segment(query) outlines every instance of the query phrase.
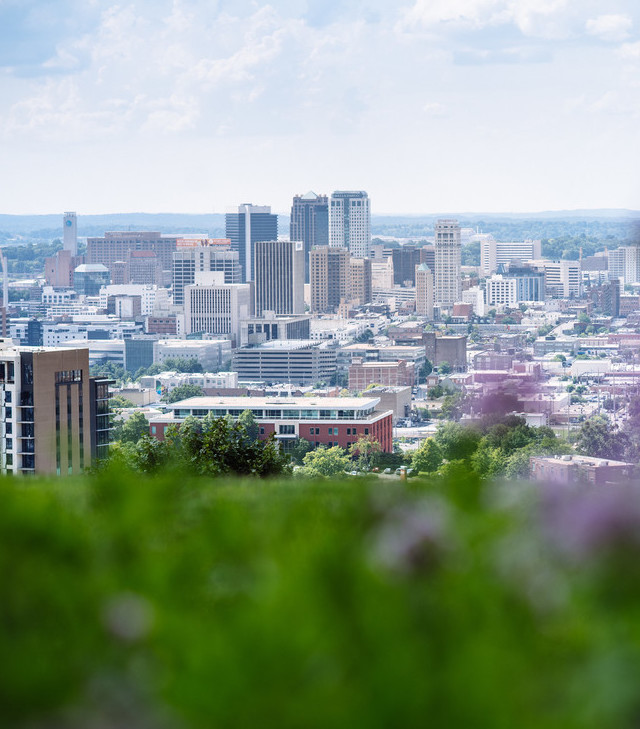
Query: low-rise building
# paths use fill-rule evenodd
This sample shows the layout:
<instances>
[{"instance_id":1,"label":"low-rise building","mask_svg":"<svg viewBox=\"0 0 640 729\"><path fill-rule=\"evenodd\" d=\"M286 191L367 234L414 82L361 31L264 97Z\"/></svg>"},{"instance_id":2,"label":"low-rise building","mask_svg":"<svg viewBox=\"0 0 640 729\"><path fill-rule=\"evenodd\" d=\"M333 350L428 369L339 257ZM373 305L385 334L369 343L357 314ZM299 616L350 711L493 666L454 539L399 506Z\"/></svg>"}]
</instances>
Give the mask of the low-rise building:
<instances>
[{"instance_id":1,"label":"low-rise building","mask_svg":"<svg viewBox=\"0 0 640 729\"><path fill-rule=\"evenodd\" d=\"M563 484L590 483L596 485L604 485L629 481L634 468L633 464L616 460L597 458L579 455L562 455L553 457L531 457L530 462L530 475L533 480L556 484Z\"/></svg>"},{"instance_id":2,"label":"low-rise building","mask_svg":"<svg viewBox=\"0 0 640 729\"><path fill-rule=\"evenodd\" d=\"M170 425L180 425L186 417L192 416L200 418L210 415L217 417L229 416L236 418L245 410L251 411L259 426L259 438L266 438L273 433L277 440L294 442L298 439L305 439L315 446L340 447L347 448L361 437L369 436L380 443L383 452L392 452L392 412L379 407L381 401L379 397L345 398L313 398L201 397L188 399L169 405L170 413L150 420L150 435L162 441L166 430Z\"/></svg>"},{"instance_id":3,"label":"low-rise building","mask_svg":"<svg viewBox=\"0 0 640 729\"><path fill-rule=\"evenodd\" d=\"M400 386L414 387L416 378L415 363L402 360L394 362L367 362L360 358L355 358L349 369L349 389L353 391L361 391L372 384L395 387Z\"/></svg>"}]
</instances>

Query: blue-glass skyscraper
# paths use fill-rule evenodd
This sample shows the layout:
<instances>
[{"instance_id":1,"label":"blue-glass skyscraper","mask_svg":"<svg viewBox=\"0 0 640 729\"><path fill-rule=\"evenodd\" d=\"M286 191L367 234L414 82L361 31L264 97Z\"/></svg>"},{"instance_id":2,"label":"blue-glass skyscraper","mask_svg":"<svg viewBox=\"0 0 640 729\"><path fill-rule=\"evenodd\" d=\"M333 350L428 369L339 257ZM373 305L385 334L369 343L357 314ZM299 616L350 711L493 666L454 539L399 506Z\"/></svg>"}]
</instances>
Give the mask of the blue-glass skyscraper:
<instances>
[{"instance_id":1,"label":"blue-glass skyscraper","mask_svg":"<svg viewBox=\"0 0 640 729\"><path fill-rule=\"evenodd\" d=\"M291 210L290 229L290 241L303 241L305 254L305 283L309 283L309 253L314 246L329 246L329 214L328 197L316 194L310 191L304 195L294 197Z\"/></svg>"},{"instance_id":2,"label":"blue-glass skyscraper","mask_svg":"<svg viewBox=\"0 0 640 729\"><path fill-rule=\"evenodd\" d=\"M250 204L243 204L238 207L238 213L227 213L225 217L226 237L231 240L231 248L239 252L239 259L242 270L242 282L254 281L253 270L253 264L255 245L256 241L272 241L278 239L278 228L277 215L271 213L271 206L257 206Z\"/></svg>"}]
</instances>

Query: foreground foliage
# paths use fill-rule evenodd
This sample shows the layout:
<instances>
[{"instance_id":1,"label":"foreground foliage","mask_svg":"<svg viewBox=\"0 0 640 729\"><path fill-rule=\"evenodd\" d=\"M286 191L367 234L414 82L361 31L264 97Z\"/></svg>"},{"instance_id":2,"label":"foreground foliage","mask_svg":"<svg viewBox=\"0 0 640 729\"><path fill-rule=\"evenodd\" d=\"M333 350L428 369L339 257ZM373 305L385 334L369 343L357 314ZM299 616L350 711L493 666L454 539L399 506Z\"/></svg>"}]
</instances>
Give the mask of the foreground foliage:
<instances>
[{"instance_id":1,"label":"foreground foliage","mask_svg":"<svg viewBox=\"0 0 640 729\"><path fill-rule=\"evenodd\" d=\"M481 484L475 476L459 472L452 480L414 481L409 491L402 482L210 480L164 473L149 478L111 469L80 480L0 481L0 570L4 578L0 614L0 727L278 727L452 727L619 728L636 726L640 703L638 595L640 572L640 500L637 488L551 492L525 487Z\"/></svg>"}]
</instances>

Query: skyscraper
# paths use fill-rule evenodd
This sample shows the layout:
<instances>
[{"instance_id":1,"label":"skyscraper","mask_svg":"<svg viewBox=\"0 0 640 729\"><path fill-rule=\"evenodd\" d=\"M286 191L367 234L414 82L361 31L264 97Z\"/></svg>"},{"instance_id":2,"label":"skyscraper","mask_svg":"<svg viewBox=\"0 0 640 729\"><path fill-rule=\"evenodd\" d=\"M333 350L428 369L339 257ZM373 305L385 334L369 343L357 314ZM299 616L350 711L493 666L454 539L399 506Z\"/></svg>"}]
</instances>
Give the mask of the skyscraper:
<instances>
[{"instance_id":1,"label":"skyscraper","mask_svg":"<svg viewBox=\"0 0 640 729\"><path fill-rule=\"evenodd\" d=\"M221 335L230 335L235 342L234 346L238 346L240 341L240 321L251 316L251 286L247 284L225 284L223 272L197 273L195 283L185 287L184 291L185 321L185 334L191 334L202 332Z\"/></svg>"},{"instance_id":2,"label":"skyscraper","mask_svg":"<svg viewBox=\"0 0 640 729\"><path fill-rule=\"evenodd\" d=\"M351 258L349 266L349 282L348 289L350 301L356 302L361 305L371 303L373 299L372 288L372 259Z\"/></svg>"},{"instance_id":3,"label":"skyscraper","mask_svg":"<svg viewBox=\"0 0 640 729\"><path fill-rule=\"evenodd\" d=\"M370 257L371 241L370 202L366 191L336 191L331 195L329 218L329 245L333 247L340 247L347 248L352 256L358 258L366 258Z\"/></svg>"},{"instance_id":4,"label":"skyscraper","mask_svg":"<svg viewBox=\"0 0 640 729\"><path fill-rule=\"evenodd\" d=\"M255 294L255 316L262 316L265 311L272 311L278 315L295 315L304 314L304 243L300 241L257 241L255 245L254 266Z\"/></svg>"},{"instance_id":5,"label":"skyscraper","mask_svg":"<svg viewBox=\"0 0 640 729\"><path fill-rule=\"evenodd\" d=\"M63 222L63 249L70 251L72 257L77 255L77 217L75 212L65 212Z\"/></svg>"},{"instance_id":6,"label":"skyscraper","mask_svg":"<svg viewBox=\"0 0 640 729\"><path fill-rule=\"evenodd\" d=\"M242 270L242 282L254 281L253 269L254 251L256 241L272 241L278 239L278 230L277 215L271 213L271 206L257 206L250 204L243 204L238 207L238 213L227 213L225 217L226 237L231 240L232 251L237 249Z\"/></svg>"},{"instance_id":7,"label":"skyscraper","mask_svg":"<svg viewBox=\"0 0 640 729\"><path fill-rule=\"evenodd\" d=\"M309 253L314 246L327 246L329 242L329 212L328 199L326 195L318 195L311 191L303 195L294 197L291 210L290 229L290 241L304 241L305 273L305 283L309 283Z\"/></svg>"},{"instance_id":8,"label":"skyscraper","mask_svg":"<svg viewBox=\"0 0 640 729\"><path fill-rule=\"evenodd\" d=\"M416 307L416 314L427 317L429 319L433 319L434 311L434 277L432 271L426 263L415 266Z\"/></svg>"},{"instance_id":9,"label":"skyscraper","mask_svg":"<svg viewBox=\"0 0 640 729\"><path fill-rule=\"evenodd\" d=\"M344 247L314 247L310 253L310 284L311 310L317 313L335 312L342 300L346 298L348 294L349 271L350 261L349 251Z\"/></svg>"},{"instance_id":10,"label":"skyscraper","mask_svg":"<svg viewBox=\"0 0 640 729\"><path fill-rule=\"evenodd\" d=\"M173 304L182 306L184 302L184 287L194 283L196 272L224 272L224 284L241 283L241 271L239 259L239 252L223 245L199 245L191 247L180 247L173 255L172 283L173 295Z\"/></svg>"},{"instance_id":11,"label":"skyscraper","mask_svg":"<svg viewBox=\"0 0 640 729\"><path fill-rule=\"evenodd\" d=\"M435 229L435 274L434 279L435 303L446 308L450 307L461 298L461 249L460 228L456 220L448 219L441 219L436 222Z\"/></svg>"}]
</instances>

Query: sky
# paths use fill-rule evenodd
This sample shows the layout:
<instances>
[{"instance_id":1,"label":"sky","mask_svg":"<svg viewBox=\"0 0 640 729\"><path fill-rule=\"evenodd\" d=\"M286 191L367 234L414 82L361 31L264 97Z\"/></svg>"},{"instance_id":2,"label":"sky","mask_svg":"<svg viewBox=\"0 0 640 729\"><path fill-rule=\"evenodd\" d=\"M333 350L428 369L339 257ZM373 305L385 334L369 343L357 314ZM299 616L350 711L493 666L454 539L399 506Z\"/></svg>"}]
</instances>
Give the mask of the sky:
<instances>
[{"instance_id":1,"label":"sky","mask_svg":"<svg viewBox=\"0 0 640 729\"><path fill-rule=\"evenodd\" d=\"M276 0L268 4L241 0L0 0L0 212L20 214L76 211L80 214L127 212L224 212L243 202L272 206L276 212L288 212L293 194L350 189L368 190L374 214L416 214L640 207L640 2L633 0Z\"/></svg>"}]
</instances>

